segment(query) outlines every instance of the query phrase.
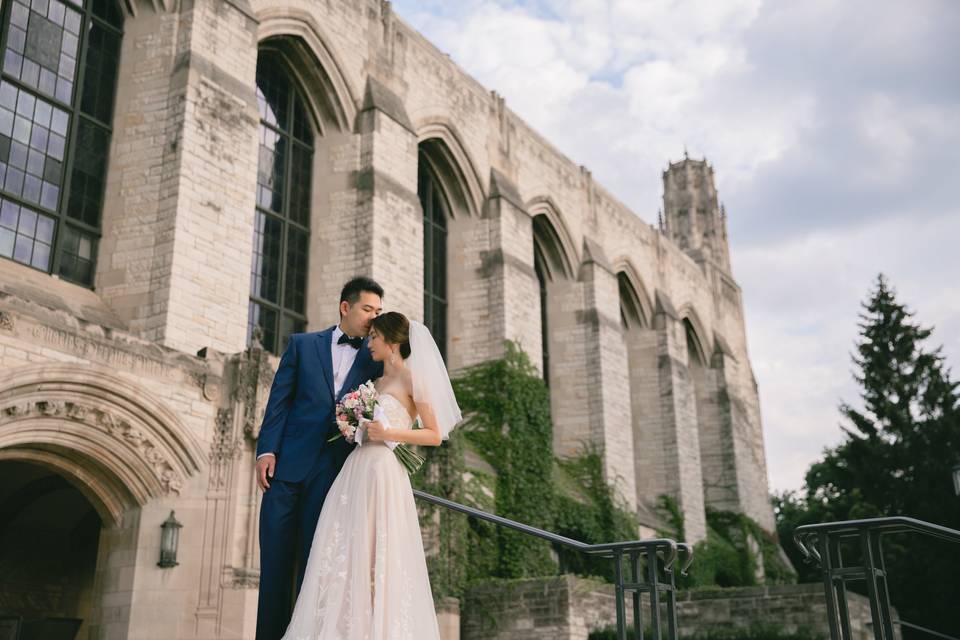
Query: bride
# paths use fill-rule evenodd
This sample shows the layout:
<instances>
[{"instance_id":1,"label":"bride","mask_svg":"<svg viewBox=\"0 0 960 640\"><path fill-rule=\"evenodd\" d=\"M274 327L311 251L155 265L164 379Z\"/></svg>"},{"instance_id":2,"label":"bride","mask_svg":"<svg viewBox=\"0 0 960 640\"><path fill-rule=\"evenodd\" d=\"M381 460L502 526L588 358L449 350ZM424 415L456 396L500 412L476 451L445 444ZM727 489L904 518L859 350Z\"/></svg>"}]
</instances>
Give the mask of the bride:
<instances>
[{"instance_id":1,"label":"bride","mask_svg":"<svg viewBox=\"0 0 960 640\"><path fill-rule=\"evenodd\" d=\"M462 418L442 358L427 327L393 311L372 319L369 347L373 359L384 363L384 375L375 381L380 405L388 420L368 422L362 444L353 450L332 485L322 509L307 562L303 583L284 640L439 640L439 633L410 478L385 441L432 446L439 445ZM410 429L418 415L423 429Z\"/></svg>"}]
</instances>

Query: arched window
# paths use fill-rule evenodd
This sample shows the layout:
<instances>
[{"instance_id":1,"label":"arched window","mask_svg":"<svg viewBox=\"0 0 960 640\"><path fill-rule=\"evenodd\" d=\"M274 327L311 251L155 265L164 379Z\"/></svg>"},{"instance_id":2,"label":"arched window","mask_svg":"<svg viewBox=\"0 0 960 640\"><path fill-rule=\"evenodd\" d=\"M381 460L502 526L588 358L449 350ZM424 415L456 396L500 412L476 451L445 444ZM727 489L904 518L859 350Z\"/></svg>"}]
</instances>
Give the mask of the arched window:
<instances>
[{"instance_id":1,"label":"arched window","mask_svg":"<svg viewBox=\"0 0 960 640\"><path fill-rule=\"evenodd\" d=\"M445 360L447 339L447 244L449 208L439 182L425 153L421 149L418 162L418 194L423 211L424 237L424 323L430 330Z\"/></svg>"},{"instance_id":2,"label":"arched window","mask_svg":"<svg viewBox=\"0 0 960 640\"><path fill-rule=\"evenodd\" d=\"M0 81L0 255L87 286L92 286L109 149L124 16L115 0L7 0L2 6L2 77Z\"/></svg>"},{"instance_id":3,"label":"arched window","mask_svg":"<svg viewBox=\"0 0 960 640\"><path fill-rule=\"evenodd\" d=\"M310 225L311 175L313 156L314 130L302 96L283 61L275 54L261 51L257 66L257 96L260 115L258 171L248 330L248 343L252 337L254 328L261 327L263 347L275 353L282 353L290 334L304 331L306 326L305 303Z\"/></svg>"},{"instance_id":4,"label":"arched window","mask_svg":"<svg viewBox=\"0 0 960 640\"><path fill-rule=\"evenodd\" d=\"M684 318L683 322L685 330L688 353L688 359L691 367L705 367L707 363L702 345L695 329L693 325L689 319Z\"/></svg>"},{"instance_id":5,"label":"arched window","mask_svg":"<svg viewBox=\"0 0 960 640\"><path fill-rule=\"evenodd\" d=\"M550 360L548 314L548 297L545 259L539 245L535 244L534 251L534 266L539 288L540 317L541 325L541 358L543 378L546 385L550 385L549 370Z\"/></svg>"},{"instance_id":6,"label":"arched window","mask_svg":"<svg viewBox=\"0 0 960 640\"><path fill-rule=\"evenodd\" d=\"M621 271L617 274L620 304L621 324L624 331L628 331L646 326L647 322L637 293L631 283L627 274Z\"/></svg>"},{"instance_id":7,"label":"arched window","mask_svg":"<svg viewBox=\"0 0 960 640\"><path fill-rule=\"evenodd\" d=\"M533 216L534 266L539 288L543 377L548 386L550 382L551 352L551 340L550 331L561 325L551 319L551 314L559 311L551 298L573 281L572 270L563 248L563 244L557 231L546 214L537 214Z\"/></svg>"}]
</instances>

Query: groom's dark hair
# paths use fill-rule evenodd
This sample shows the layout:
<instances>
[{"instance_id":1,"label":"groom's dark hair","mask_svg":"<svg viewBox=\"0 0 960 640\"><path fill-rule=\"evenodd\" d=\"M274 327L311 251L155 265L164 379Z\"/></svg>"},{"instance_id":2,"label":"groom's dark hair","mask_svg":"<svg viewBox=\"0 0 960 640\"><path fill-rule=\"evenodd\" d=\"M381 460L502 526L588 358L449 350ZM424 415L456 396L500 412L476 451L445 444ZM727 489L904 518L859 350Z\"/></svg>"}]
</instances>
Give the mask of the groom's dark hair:
<instances>
[{"instance_id":1,"label":"groom's dark hair","mask_svg":"<svg viewBox=\"0 0 960 640\"><path fill-rule=\"evenodd\" d=\"M351 306L358 301L362 292L374 293L381 298L385 297L383 289L377 282L370 278L366 277L355 277L347 282L342 289L340 297L340 302L347 302Z\"/></svg>"}]
</instances>

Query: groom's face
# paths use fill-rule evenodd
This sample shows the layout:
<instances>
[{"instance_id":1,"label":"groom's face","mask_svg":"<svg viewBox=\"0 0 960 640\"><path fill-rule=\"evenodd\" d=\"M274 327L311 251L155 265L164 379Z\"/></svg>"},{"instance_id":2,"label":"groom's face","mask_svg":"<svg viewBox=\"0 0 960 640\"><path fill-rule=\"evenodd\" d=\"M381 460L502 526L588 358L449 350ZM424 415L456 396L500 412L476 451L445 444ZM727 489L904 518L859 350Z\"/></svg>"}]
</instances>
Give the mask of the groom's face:
<instances>
[{"instance_id":1,"label":"groom's face","mask_svg":"<svg viewBox=\"0 0 960 640\"><path fill-rule=\"evenodd\" d=\"M349 335L354 337L368 335L370 330L370 322L382 312L382 302L380 296L374 293L363 291L356 302L351 305L347 302L341 303L341 328Z\"/></svg>"}]
</instances>

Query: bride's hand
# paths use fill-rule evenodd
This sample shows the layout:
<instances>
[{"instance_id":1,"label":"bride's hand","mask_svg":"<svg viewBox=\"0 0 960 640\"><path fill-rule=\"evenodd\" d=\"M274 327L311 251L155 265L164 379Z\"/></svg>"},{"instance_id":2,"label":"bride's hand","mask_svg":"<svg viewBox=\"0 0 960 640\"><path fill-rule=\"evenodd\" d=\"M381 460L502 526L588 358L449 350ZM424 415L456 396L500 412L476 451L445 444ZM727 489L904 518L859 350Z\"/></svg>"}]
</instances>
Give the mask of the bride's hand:
<instances>
[{"instance_id":1,"label":"bride's hand","mask_svg":"<svg viewBox=\"0 0 960 640\"><path fill-rule=\"evenodd\" d=\"M369 440L375 442L381 442L386 440L385 436L387 431L379 421L370 421L365 424L366 435Z\"/></svg>"}]
</instances>

